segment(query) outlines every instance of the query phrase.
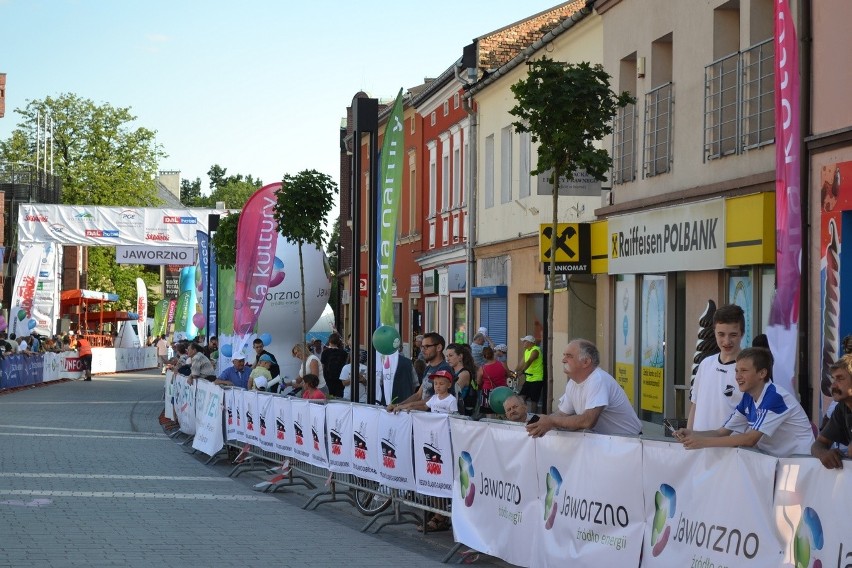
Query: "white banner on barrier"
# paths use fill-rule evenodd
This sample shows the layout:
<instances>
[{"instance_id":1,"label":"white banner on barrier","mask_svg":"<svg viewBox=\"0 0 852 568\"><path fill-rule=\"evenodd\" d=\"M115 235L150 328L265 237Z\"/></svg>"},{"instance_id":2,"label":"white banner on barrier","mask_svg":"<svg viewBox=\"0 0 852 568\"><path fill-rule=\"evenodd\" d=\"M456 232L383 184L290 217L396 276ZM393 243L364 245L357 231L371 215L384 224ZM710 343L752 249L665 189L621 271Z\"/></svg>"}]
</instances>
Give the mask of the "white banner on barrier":
<instances>
[{"instance_id":1,"label":"white banner on barrier","mask_svg":"<svg viewBox=\"0 0 852 568\"><path fill-rule=\"evenodd\" d=\"M235 388L234 395L235 431L234 436L236 441L243 443L247 443L249 441L246 434L246 419L245 412L246 408L245 397L247 391L241 389L237 390Z\"/></svg>"},{"instance_id":2,"label":"white banner on barrier","mask_svg":"<svg viewBox=\"0 0 852 568\"><path fill-rule=\"evenodd\" d=\"M293 422L292 409L292 399L285 397L274 397L275 427L276 432L275 447L276 452L285 456L294 457L293 447L295 443L295 430Z\"/></svg>"},{"instance_id":3,"label":"white banner on barrier","mask_svg":"<svg viewBox=\"0 0 852 568\"><path fill-rule=\"evenodd\" d=\"M439 497L452 497L454 467L452 460L452 448L449 423L449 415L441 413L411 412L414 447L414 470L417 486L416 491L422 494Z\"/></svg>"},{"instance_id":4,"label":"white banner on barrier","mask_svg":"<svg viewBox=\"0 0 852 568\"><path fill-rule=\"evenodd\" d=\"M381 451L381 459L378 464L377 470L382 482L386 485L398 489L416 491L416 486L413 467L411 442L412 438L412 423L411 414L407 412L397 413L379 412L378 435Z\"/></svg>"},{"instance_id":5,"label":"white banner on barrier","mask_svg":"<svg viewBox=\"0 0 852 568\"><path fill-rule=\"evenodd\" d=\"M293 420L294 438L293 452L295 458L308 462L310 462L310 454L309 450L310 446L310 403L308 400L296 399L291 399L291 404Z\"/></svg>"},{"instance_id":6,"label":"white banner on barrier","mask_svg":"<svg viewBox=\"0 0 852 568\"><path fill-rule=\"evenodd\" d=\"M245 424L245 429L246 441L252 445L259 446L259 442L258 401L258 396L257 391L251 391L243 392Z\"/></svg>"},{"instance_id":7,"label":"white banner on barrier","mask_svg":"<svg viewBox=\"0 0 852 568\"><path fill-rule=\"evenodd\" d=\"M359 477L379 482L382 481L378 474L378 464L380 457L380 449L378 433L378 427L379 413L385 413L385 409L375 406L353 405L352 419L353 425L353 441L352 468Z\"/></svg>"},{"instance_id":8,"label":"white banner on barrier","mask_svg":"<svg viewBox=\"0 0 852 568\"><path fill-rule=\"evenodd\" d=\"M847 567L852 566L852 533L848 525L852 471L847 460L843 469L826 469L818 460L811 458L780 458L775 491L775 516L783 545L784 553L782 566L830 566Z\"/></svg>"},{"instance_id":9,"label":"white banner on barrier","mask_svg":"<svg viewBox=\"0 0 852 568\"><path fill-rule=\"evenodd\" d=\"M541 525L541 506L538 499L538 489L534 466L536 462L535 444L522 426L479 422L451 418L450 425L453 442L453 458L458 467L454 482L452 509L452 521L455 540L484 553L496 556L519 566L531 566L529 547Z\"/></svg>"},{"instance_id":10,"label":"white banner on barrier","mask_svg":"<svg viewBox=\"0 0 852 568\"><path fill-rule=\"evenodd\" d=\"M173 384L173 373L171 370L167 370L164 383L164 400L165 404L164 413L165 417L171 420L175 420L175 413L174 409L175 397L175 390Z\"/></svg>"},{"instance_id":11,"label":"white banner on barrier","mask_svg":"<svg viewBox=\"0 0 852 568\"><path fill-rule=\"evenodd\" d=\"M772 502L777 458L751 451L716 448L688 451L675 443L644 440L643 445L643 473L646 531L643 547L643 567L698 566L779 567L782 552L773 517Z\"/></svg>"},{"instance_id":12,"label":"white banner on barrier","mask_svg":"<svg viewBox=\"0 0 852 568\"><path fill-rule=\"evenodd\" d=\"M192 448L212 456L222 449L224 442L222 428L223 389L210 381L197 381L196 396L196 434L193 440Z\"/></svg>"},{"instance_id":13,"label":"white banner on barrier","mask_svg":"<svg viewBox=\"0 0 852 568\"><path fill-rule=\"evenodd\" d=\"M353 442L352 415L352 403L335 402L326 405L326 419L327 441L330 471L342 473L355 473L351 466Z\"/></svg>"},{"instance_id":14,"label":"white banner on barrier","mask_svg":"<svg viewBox=\"0 0 852 568\"><path fill-rule=\"evenodd\" d=\"M532 565L551 566L566 564L572 566L638 566L645 524L642 478L638 475L625 475L625 473L642 471L642 445L640 439L578 433L554 432L536 441L536 467L539 491L539 508L536 518L539 527L532 550Z\"/></svg>"},{"instance_id":15,"label":"white banner on barrier","mask_svg":"<svg viewBox=\"0 0 852 568\"><path fill-rule=\"evenodd\" d=\"M225 414L226 418L225 423L225 440L236 440L236 414L235 397L237 389L230 388L225 390L225 398L224 402L225 406Z\"/></svg>"},{"instance_id":16,"label":"white banner on barrier","mask_svg":"<svg viewBox=\"0 0 852 568\"><path fill-rule=\"evenodd\" d=\"M311 439L308 450L310 455L308 462L316 466L324 468L328 468L328 456L326 450L326 427L325 404L317 403L309 403L309 410L311 434Z\"/></svg>"},{"instance_id":17,"label":"white banner on barrier","mask_svg":"<svg viewBox=\"0 0 852 568\"><path fill-rule=\"evenodd\" d=\"M189 385L187 381L188 377L178 374L174 374L172 385L175 390L175 418L179 423L181 432L190 435L195 435L196 431L195 418L195 385Z\"/></svg>"},{"instance_id":18,"label":"white banner on barrier","mask_svg":"<svg viewBox=\"0 0 852 568\"><path fill-rule=\"evenodd\" d=\"M264 450L272 452L274 448L276 436L275 421L274 398L271 394L258 393L257 402L259 424L259 441L260 447Z\"/></svg>"}]
</instances>

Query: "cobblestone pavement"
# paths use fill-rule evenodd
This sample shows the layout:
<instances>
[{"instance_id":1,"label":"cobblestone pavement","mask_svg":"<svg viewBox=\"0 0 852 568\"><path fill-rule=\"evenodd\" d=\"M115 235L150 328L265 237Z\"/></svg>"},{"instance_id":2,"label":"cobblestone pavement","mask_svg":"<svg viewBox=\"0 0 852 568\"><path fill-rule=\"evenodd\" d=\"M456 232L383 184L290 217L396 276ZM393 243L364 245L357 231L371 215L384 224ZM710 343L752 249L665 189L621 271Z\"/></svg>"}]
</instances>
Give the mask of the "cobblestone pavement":
<instances>
[{"instance_id":1,"label":"cobblestone pavement","mask_svg":"<svg viewBox=\"0 0 852 568\"><path fill-rule=\"evenodd\" d=\"M326 504L311 512L300 509L310 496L304 490L264 494L251 489L260 478L251 473L228 479L229 464L205 466L206 456L191 452L163 434L158 418L162 409L163 378L156 372L95 377L92 382L74 381L14 392L0 398L0 567L25 567L108 566L137 567L166 566L192 567L277 566L415 567L436 566L453 545L451 532L421 535L410 524L386 527L377 535L359 532L368 520L346 503ZM498 560L485 556L475 563L481 566L509 566Z\"/></svg>"}]
</instances>

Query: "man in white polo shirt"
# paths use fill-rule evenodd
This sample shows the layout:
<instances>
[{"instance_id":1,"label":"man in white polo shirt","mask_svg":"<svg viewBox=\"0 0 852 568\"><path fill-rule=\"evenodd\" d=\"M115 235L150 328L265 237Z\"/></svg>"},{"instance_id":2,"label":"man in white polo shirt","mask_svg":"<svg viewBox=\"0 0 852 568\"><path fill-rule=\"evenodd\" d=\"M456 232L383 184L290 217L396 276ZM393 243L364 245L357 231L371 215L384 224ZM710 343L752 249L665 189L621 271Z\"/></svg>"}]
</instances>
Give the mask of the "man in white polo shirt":
<instances>
[{"instance_id":1,"label":"man in white polo shirt","mask_svg":"<svg viewBox=\"0 0 852 568\"><path fill-rule=\"evenodd\" d=\"M560 399L557 412L550 415L542 415L538 421L528 424L526 428L530 436L539 437L554 428L570 430L590 430L602 434L637 435L641 433L641 423L624 391L611 375L599 368L600 360L599 352L593 343L584 339L575 339L569 343L563 352L563 370L569 378L565 393Z\"/></svg>"}]
</instances>

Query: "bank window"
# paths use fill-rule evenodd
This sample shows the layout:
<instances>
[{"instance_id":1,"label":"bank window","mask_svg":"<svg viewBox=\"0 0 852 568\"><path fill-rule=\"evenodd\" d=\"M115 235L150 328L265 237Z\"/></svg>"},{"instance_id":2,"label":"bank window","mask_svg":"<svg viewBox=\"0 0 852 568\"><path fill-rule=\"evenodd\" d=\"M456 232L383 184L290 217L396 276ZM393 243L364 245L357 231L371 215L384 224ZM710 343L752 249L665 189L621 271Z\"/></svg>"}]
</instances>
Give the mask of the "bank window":
<instances>
[{"instance_id":1,"label":"bank window","mask_svg":"<svg viewBox=\"0 0 852 568\"><path fill-rule=\"evenodd\" d=\"M664 373L666 350L666 275L644 275L642 281L641 311L639 324L640 340L639 358L640 364L640 419L658 423L664 411Z\"/></svg>"}]
</instances>

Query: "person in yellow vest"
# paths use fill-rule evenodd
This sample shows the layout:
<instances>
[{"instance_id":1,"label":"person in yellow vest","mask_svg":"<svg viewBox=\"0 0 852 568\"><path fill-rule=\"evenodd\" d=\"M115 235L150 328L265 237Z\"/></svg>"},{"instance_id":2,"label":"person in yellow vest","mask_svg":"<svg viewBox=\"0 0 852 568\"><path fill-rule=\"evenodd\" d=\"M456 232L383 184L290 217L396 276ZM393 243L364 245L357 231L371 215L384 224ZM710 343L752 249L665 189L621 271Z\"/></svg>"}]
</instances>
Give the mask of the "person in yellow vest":
<instances>
[{"instance_id":1,"label":"person in yellow vest","mask_svg":"<svg viewBox=\"0 0 852 568\"><path fill-rule=\"evenodd\" d=\"M518 378L525 378L519 394L526 399L527 405L531 412L535 411L540 399L544 381L544 375L543 360L541 349L536 343L535 339L532 335L528 335L521 338L522 345L524 350L523 358L523 362L519 364L516 370Z\"/></svg>"}]
</instances>

